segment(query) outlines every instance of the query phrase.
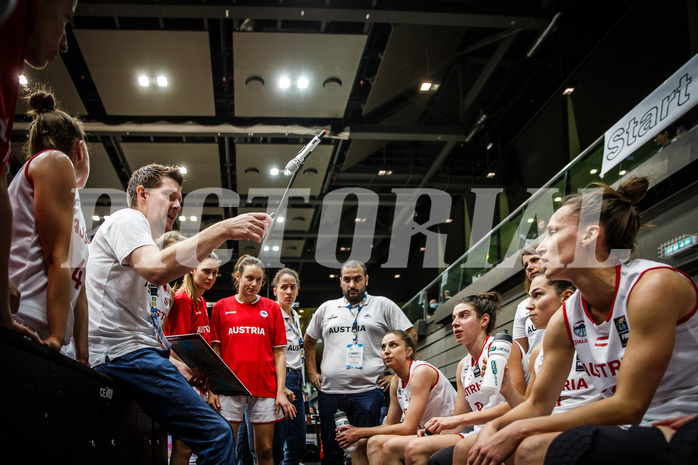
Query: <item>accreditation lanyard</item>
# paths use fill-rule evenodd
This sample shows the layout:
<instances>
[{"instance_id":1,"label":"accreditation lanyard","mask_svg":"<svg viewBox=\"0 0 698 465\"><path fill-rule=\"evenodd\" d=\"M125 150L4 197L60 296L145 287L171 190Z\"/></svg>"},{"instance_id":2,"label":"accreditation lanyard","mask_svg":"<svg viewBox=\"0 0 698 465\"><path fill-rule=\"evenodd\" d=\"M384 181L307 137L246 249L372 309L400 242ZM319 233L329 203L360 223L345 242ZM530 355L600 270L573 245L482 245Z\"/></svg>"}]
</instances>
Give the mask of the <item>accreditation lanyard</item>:
<instances>
[{"instance_id":1,"label":"accreditation lanyard","mask_svg":"<svg viewBox=\"0 0 698 465\"><path fill-rule=\"evenodd\" d=\"M301 373L304 386L305 384L305 354L303 341L302 334L300 327L299 321L297 317L292 310L292 314L290 316L284 312L284 318L289 324L291 328L293 333L298 337L299 346L300 350L299 350L301 358Z\"/></svg>"},{"instance_id":2,"label":"accreditation lanyard","mask_svg":"<svg viewBox=\"0 0 698 465\"><path fill-rule=\"evenodd\" d=\"M161 325L158 316L157 305L157 301L158 287L148 283L149 291L150 289L151 301L150 308L151 318L155 331L155 335L160 341L164 349L169 350L171 349L171 345L165 336Z\"/></svg>"},{"instance_id":3,"label":"accreditation lanyard","mask_svg":"<svg viewBox=\"0 0 698 465\"><path fill-rule=\"evenodd\" d=\"M347 345L346 368L363 369L363 344L358 344L358 318L362 309L365 305L366 297L365 293L362 301L358 304L356 313L354 313L352 305L347 302L347 307L352 314L354 318L352 326L352 335L353 343Z\"/></svg>"}]
</instances>

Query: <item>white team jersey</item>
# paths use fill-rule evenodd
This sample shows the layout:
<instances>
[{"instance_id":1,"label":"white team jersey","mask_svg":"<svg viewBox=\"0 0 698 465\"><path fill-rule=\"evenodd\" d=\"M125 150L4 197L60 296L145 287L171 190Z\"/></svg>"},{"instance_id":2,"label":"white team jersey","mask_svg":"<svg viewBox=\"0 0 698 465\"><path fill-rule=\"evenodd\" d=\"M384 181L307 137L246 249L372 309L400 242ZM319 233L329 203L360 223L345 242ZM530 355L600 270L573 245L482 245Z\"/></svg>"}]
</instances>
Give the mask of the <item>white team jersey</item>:
<instances>
[{"instance_id":1,"label":"white team jersey","mask_svg":"<svg viewBox=\"0 0 698 465\"><path fill-rule=\"evenodd\" d=\"M470 406L473 412L483 410L507 402L501 393L491 396L484 394L480 389L483 378L483 370L487 364L489 349L493 341L492 336L487 336L486 342L476 360L471 353L468 357L467 355L460 377L466 399ZM476 433L481 429L482 425L475 425L473 433ZM524 353L520 346L520 353Z\"/></svg>"},{"instance_id":2,"label":"white team jersey","mask_svg":"<svg viewBox=\"0 0 698 465\"><path fill-rule=\"evenodd\" d=\"M302 343L303 338L300 325L299 314L292 308L292 316L289 316L286 312L282 310L282 315L284 319L287 344L284 349L287 367L296 370L303 370L304 360L303 344Z\"/></svg>"},{"instance_id":3,"label":"white team jersey","mask_svg":"<svg viewBox=\"0 0 698 465\"><path fill-rule=\"evenodd\" d=\"M419 428L422 429L429 420L434 417L451 416L454 414L456 391L444 375L435 366L423 361L411 361L409 376L406 386L402 386L402 380L398 379L397 397L398 403L404 414L406 414L411 398L410 385L410 380L415 369L420 366L426 366L431 368L436 371L437 379L429 393L426 408L419 423Z\"/></svg>"},{"instance_id":4,"label":"white team jersey","mask_svg":"<svg viewBox=\"0 0 698 465\"><path fill-rule=\"evenodd\" d=\"M565 304L563 308L568 334L576 349L580 360L595 386L604 398L611 397L615 391L617 376L632 326L627 314L627 303L634 286L646 271L658 268L671 268L663 264L645 260L634 260L616 268L616 287L613 307L607 319L599 325L595 324L588 315L585 302L578 290ZM698 351L698 317L695 317L696 307L692 312L677 324L673 353L668 366L641 424L647 424L661 419L698 412L698 366L694 360ZM694 287L696 283L686 276ZM659 319L661 316L661 309L657 309ZM650 371L654 367L646 367Z\"/></svg>"},{"instance_id":5,"label":"white team jersey","mask_svg":"<svg viewBox=\"0 0 698 465\"><path fill-rule=\"evenodd\" d=\"M157 301L156 307L157 309L158 318L162 327L165 327L166 320L168 316L172 306L174 294L172 288L169 283L158 287L156 302Z\"/></svg>"},{"instance_id":6,"label":"white team jersey","mask_svg":"<svg viewBox=\"0 0 698 465\"><path fill-rule=\"evenodd\" d=\"M561 413L599 400L601 396L596 389L590 377L586 372L583 365L579 360L578 356L575 352L571 369L560 396L551 414ZM544 355L542 346L534 363L534 370L537 375L543 363Z\"/></svg>"},{"instance_id":7,"label":"white team jersey","mask_svg":"<svg viewBox=\"0 0 698 465\"><path fill-rule=\"evenodd\" d=\"M28 177L28 166L35 157L31 158L14 178L8 189L13 211L13 225L9 269L9 276L18 287L21 294L19 311L13 316L37 332L42 339L49 337L49 328L47 314L47 293L48 277L37 227L34 206L34 187ZM65 338L65 345L69 343L72 335L74 316L73 310L85 281L85 269L89 253L87 231L80 205L80 196L76 189L73 205L73 220L70 249L67 265L71 268L70 305Z\"/></svg>"}]
</instances>

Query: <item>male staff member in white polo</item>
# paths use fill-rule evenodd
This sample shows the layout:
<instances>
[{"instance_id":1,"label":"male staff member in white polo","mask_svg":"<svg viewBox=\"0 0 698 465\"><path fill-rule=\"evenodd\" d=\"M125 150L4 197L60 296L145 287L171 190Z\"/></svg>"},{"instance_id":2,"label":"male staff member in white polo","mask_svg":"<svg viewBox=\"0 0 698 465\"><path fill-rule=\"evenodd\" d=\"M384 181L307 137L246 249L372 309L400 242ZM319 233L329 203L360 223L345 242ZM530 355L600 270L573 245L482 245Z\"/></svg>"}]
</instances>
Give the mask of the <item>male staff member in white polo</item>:
<instances>
[{"instance_id":1,"label":"male staff member in white polo","mask_svg":"<svg viewBox=\"0 0 698 465\"><path fill-rule=\"evenodd\" d=\"M379 388L378 380L384 369L380 353L381 341L386 332L393 330L406 330L416 343L417 335L412 324L399 307L387 298L366 294L368 278L365 264L352 259L341 266L340 283L344 297L326 302L318 308L307 328L304 342L309 379L319 392L318 404L321 423L321 432L324 454L321 465L343 464L343 453L335 438L334 413L339 409L346 413L351 424L355 426L378 426L383 398L382 388L389 383L389 378L383 379ZM316 362L316 342L321 338L325 341L321 368L322 374L318 374Z\"/></svg>"}]
</instances>

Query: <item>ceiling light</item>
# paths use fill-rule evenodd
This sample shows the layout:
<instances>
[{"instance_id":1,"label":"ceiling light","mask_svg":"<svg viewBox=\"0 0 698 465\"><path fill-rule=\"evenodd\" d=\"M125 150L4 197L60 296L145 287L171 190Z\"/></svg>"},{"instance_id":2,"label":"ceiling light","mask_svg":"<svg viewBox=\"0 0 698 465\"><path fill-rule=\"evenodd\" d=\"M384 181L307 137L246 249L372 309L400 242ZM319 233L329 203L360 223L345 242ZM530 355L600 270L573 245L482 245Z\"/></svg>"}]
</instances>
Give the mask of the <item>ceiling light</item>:
<instances>
[{"instance_id":1,"label":"ceiling light","mask_svg":"<svg viewBox=\"0 0 698 465\"><path fill-rule=\"evenodd\" d=\"M280 216L276 220L277 223L283 223L285 220L285 218Z\"/></svg>"},{"instance_id":2,"label":"ceiling light","mask_svg":"<svg viewBox=\"0 0 698 465\"><path fill-rule=\"evenodd\" d=\"M446 219L445 223L452 223L453 221L453 219L451 218L447 218L449 219Z\"/></svg>"},{"instance_id":3,"label":"ceiling light","mask_svg":"<svg viewBox=\"0 0 698 465\"><path fill-rule=\"evenodd\" d=\"M104 221L105 220L109 218L110 216L111 215L106 215L104 216L103 217Z\"/></svg>"},{"instance_id":4,"label":"ceiling light","mask_svg":"<svg viewBox=\"0 0 698 465\"><path fill-rule=\"evenodd\" d=\"M289 88L290 86L290 79L287 77L282 77L279 81L279 87L283 89Z\"/></svg>"},{"instance_id":5,"label":"ceiling light","mask_svg":"<svg viewBox=\"0 0 698 465\"><path fill-rule=\"evenodd\" d=\"M357 223L366 222L366 218L357 218L359 217L355 218L355 223Z\"/></svg>"},{"instance_id":6,"label":"ceiling light","mask_svg":"<svg viewBox=\"0 0 698 465\"><path fill-rule=\"evenodd\" d=\"M486 146L486 150L491 150L493 147L493 143L491 142Z\"/></svg>"},{"instance_id":7,"label":"ceiling light","mask_svg":"<svg viewBox=\"0 0 698 465\"><path fill-rule=\"evenodd\" d=\"M19 76L19 83L22 85L26 85L28 84L28 80L23 74Z\"/></svg>"},{"instance_id":8,"label":"ceiling light","mask_svg":"<svg viewBox=\"0 0 698 465\"><path fill-rule=\"evenodd\" d=\"M562 198L558 196L559 197L555 197L554 200L555 202L559 202L563 199Z\"/></svg>"},{"instance_id":9,"label":"ceiling light","mask_svg":"<svg viewBox=\"0 0 698 465\"><path fill-rule=\"evenodd\" d=\"M269 246L265 246L264 249L264 251L269 251L270 249L270 247Z\"/></svg>"},{"instance_id":10,"label":"ceiling light","mask_svg":"<svg viewBox=\"0 0 698 465\"><path fill-rule=\"evenodd\" d=\"M156 82L157 80L157 85L161 87L166 87L168 84L167 78L163 76L158 76Z\"/></svg>"},{"instance_id":11,"label":"ceiling light","mask_svg":"<svg viewBox=\"0 0 698 465\"><path fill-rule=\"evenodd\" d=\"M590 172L590 174L594 175L595 174L599 171L596 169L591 169Z\"/></svg>"},{"instance_id":12,"label":"ceiling light","mask_svg":"<svg viewBox=\"0 0 698 465\"><path fill-rule=\"evenodd\" d=\"M304 310L302 309L300 310L299 311L300 314L304 313Z\"/></svg>"},{"instance_id":13,"label":"ceiling light","mask_svg":"<svg viewBox=\"0 0 698 465\"><path fill-rule=\"evenodd\" d=\"M141 87L148 87L150 84L149 78L147 76L143 76L143 75L138 77L138 81Z\"/></svg>"},{"instance_id":14,"label":"ceiling light","mask_svg":"<svg viewBox=\"0 0 698 465\"><path fill-rule=\"evenodd\" d=\"M568 96L572 94L574 92L575 88L573 87L568 87L564 89L563 94L564 96Z\"/></svg>"},{"instance_id":15,"label":"ceiling light","mask_svg":"<svg viewBox=\"0 0 698 465\"><path fill-rule=\"evenodd\" d=\"M379 170L378 173L379 176L390 175L392 175L393 171L391 170Z\"/></svg>"},{"instance_id":16,"label":"ceiling light","mask_svg":"<svg viewBox=\"0 0 698 465\"><path fill-rule=\"evenodd\" d=\"M534 219L532 218L528 218L527 221L529 223L533 223Z\"/></svg>"},{"instance_id":17,"label":"ceiling light","mask_svg":"<svg viewBox=\"0 0 698 465\"><path fill-rule=\"evenodd\" d=\"M308 86L309 82L307 78L303 77L302 77L298 79L297 83L297 87L300 89L306 89Z\"/></svg>"},{"instance_id":18,"label":"ceiling light","mask_svg":"<svg viewBox=\"0 0 698 465\"><path fill-rule=\"evenodd\" d=\"M261 89L264 85L265 83L263 79L259 76L251 76L246 79L245 84L249 89L256 90Z\"/></svg>"},{"instance_id":19,"label":"ceiling light","mask_svg":"<svg viewBox=\"0 0 698 465\"><path fill-rule=\"evenodd\" d=\"M340 247L340 251L350 251L351 249L351 247Z\"/></svg>"},{"instance_id":20,"label":"ceiling light","mask_svg":"<svg viewBox=\"0 0 698 465\"><path fill-rule=\"evenodd\" d=\"M197 221L197 216L190 216L189 220L193 222Z\"/></svg>"},{"instance_id":21,"label":"ceiling light","mask_svg":"<svg viewBox=\"0 0 698 465\"><path fill-rule=\"evenodd\" d=\"M420 251L422 252L426 251L426 247L420 247Z\"/></svg>"},{"instance_id":22,"label":"ceiling light","mask_svg":"<svg viewBox=\"0 0 698 465\"><path fill-rule=\"evenodd\" d=\"M275 167L272 167L270 170L270 175L273 176L278 176L279 174L279 169Z\"/></svg>"},{"instance_id":23,"label":"ceiling light","mask_svg":"<svg viewBox=\"0 0 698 465\"><path fill-rule=\"evenodd\" d=\"M332 91L336 91L340 89L342 85L342 82L339 78L335 77L330 77L325 80L322 85L325 90L332 92Z\"/></svg>"},{"instance_id":24,"label":"ceiling light","mask_svg":"<svg viewBox=\"0 0 698 465\"><path fill-rule=\"evenodd\" d=\"M182 222L186 221L186 217L182 215L182 216L179 217L179 220Z\"/></svg>"},{"instance_id":25,"label":"ceiling light","mask_svg":"<svg viewBox=\"0 0 698 465\"><path fill-rule=\"evenodd\" d=\"M329 276L330 278L334 278L337 276L334 274L330 274Z\"/></svg>"},{"instance_id":26,"label":"ceiling light","mask_svg":"<svg viewBox=\"0 0 698 465\"><path fill-rule=\"evenodd\" d=\"M179 170L181 174L187 174L187 168L185 167L179 167Z\"/></svg>"},{"instance_id":27,"label":"ceiling light","mask_svg":"<svg viewBox=\"0 0 698 465\"><path fill-rule=\"evenodd\" d=\"M429 91L431 89L432 85L432 83L430 82L422 82L421 86L420 87L420 91L425 92Z\"/></svg>"},{"instance_id":28,"label":"ceiling light","mask_svg":"<svg viewBox=\"0 0 698 465\"><path fill-rule=\"evenodd\" d=\"M627 170L621 170L619 173L619 175L623 176L627 174Z\"/></svg>"},{"instance_id":29,"label":"ceiling light","mask_svg":"<svg viewBox=\"0 0 698 465\"><path fill-rule=\"evenodd\" d=\"M94 216L92 216L93 221L99 221L100 219L100 217L96 215Z\"/></svg>"},{"instance_id":30,"label":"ceiling light","mask_svg":"<svg viewBox=\"0 0 698 465\"><path fill-rule=\"evenodd\" d=\"M275 246L272 247L272 251L279 251L280 249L280 247L275 245Z\"/></svg>"},{"instance_id":31,"label":"ceiling light","mask_svg":"<svg viewBox=\"0 0 698 465\"><path fill-rule=\"evenodd\" d=\"M394 275L395 278L400 278L401 275L399 274Z\"/></svg>"},{"instance_id":32,"label":"ceiling light","mask_svg":"<svg viewBox=\"0 0 698 465\"><path fill-rule=\"evenodd\" d=\"M489 179L493 178L496 174L495 172L488 172L486 176Z\"/></svg>"}]
</instances>

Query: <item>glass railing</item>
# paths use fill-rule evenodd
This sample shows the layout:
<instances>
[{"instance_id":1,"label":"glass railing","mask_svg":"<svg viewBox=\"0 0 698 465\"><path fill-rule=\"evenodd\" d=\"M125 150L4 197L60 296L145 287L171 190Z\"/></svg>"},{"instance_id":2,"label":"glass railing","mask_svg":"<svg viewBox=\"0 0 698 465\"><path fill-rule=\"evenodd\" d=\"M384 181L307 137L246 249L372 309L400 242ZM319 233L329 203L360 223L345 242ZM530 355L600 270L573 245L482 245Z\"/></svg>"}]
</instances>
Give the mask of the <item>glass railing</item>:
<instances>
[{"instance_id":1,"label":"glass railing","mask_svg":"<svg viewBox=\"0 0 698 465\"><path fill-rule=\"evenodd\" d=\"M534 242L545 229L545 223L557 207L564 196L576 192L594 182L601 182L611 185L626 174L651 159L659 150L652 140L639 148L635 152L613 168L601 179L600 174L603 152L603 137L601 137L566 166L553 178L473 246L434 280L404 305L402 309L412 322L425 318L434 311L430 309L429 302L435 298L440 305L449 295L454 295L508 258L517 259L520 250L527 244Z\"/></svg>"}]
</instances>

